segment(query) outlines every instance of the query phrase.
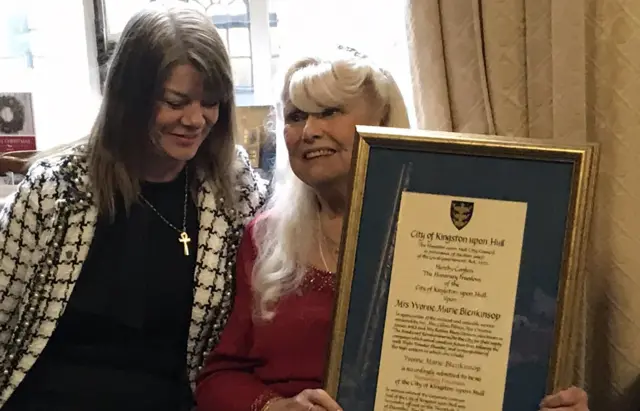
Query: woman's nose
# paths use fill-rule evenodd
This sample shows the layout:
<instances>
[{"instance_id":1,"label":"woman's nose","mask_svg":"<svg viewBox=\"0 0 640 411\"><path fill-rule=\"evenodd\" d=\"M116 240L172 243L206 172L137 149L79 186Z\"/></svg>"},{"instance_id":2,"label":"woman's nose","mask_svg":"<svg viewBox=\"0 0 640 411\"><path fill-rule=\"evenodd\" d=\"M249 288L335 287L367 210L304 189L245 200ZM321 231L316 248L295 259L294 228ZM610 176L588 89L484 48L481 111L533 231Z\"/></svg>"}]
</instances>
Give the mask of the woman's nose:
<instances>
[{"instance_id":1,"label":"woman's nose","mask_svg":"<svg viewBox=\"0 0 640 411\"><path fill-rule=\"evenodd\" d=\"M305 121L305 125L303 131L303 139L313 139L317 138L321 136L323 132L323 124L322 120L316 116L309 115Z\"/></svg>"},{"instance_id":2,"label":"woman's nose","mask_svg":"<svg viewBox=\"0 0 640 411\"><path fill-rule=\"evenodd\" d=\"M185 108L185 111L182 120L183 124L186 126L197 128L203 127L206 121L203 108L200 102L193 102Z\"/></svg>"}]
</instances>

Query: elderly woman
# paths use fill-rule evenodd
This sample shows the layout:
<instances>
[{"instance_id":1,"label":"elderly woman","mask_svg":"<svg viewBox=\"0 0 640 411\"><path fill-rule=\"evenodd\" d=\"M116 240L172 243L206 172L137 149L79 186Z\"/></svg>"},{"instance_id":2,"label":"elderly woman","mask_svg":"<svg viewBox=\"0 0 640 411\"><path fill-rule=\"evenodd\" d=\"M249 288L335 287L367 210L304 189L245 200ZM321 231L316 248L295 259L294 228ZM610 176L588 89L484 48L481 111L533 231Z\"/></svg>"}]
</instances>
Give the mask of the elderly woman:
<instances>
[{"instance_id":1,"label":"elderly woman","mask_svg":"<svg viewBox=\"0 0 640 411\"><path fill-rule=\"evenodd\" d=\"M342 57L329 60L309 58L298 61L286 73L279 110L284 118L284 136L289 162L276 176L273 195L265 212L249 224L238 253L237 270L237 290L233 312L219 344L212 352L201 375L196 392L198 407L200 411L337 411L340 406L322 389L334 304L338 250L347 200L348 183L355 126L359 124L404 127L409 126L405 104L397 85L390 74L362 58ZM568 410L587 410L582 390L571 389L545 399L541 407Z\"/></svg>"},{"instance_id":2,"label":"elderly woman","mask_svg":"<svg viewBox=\"0 0 640 411\"><path fill-rule=\"evenodd\" d=\"M263 202L265 185L250 169L246 153L235 147L233 132L234 95L230 63L223 43L209 17L189 9L147 9L138 13L127 23L110 65L101 109L87 141L37 160L0 215L0 410L5 411L190 410L194 405L191 385L206 355L217 342L228 317L233 295L232 267L244 226Z\"/></svg>"}]
</instances>

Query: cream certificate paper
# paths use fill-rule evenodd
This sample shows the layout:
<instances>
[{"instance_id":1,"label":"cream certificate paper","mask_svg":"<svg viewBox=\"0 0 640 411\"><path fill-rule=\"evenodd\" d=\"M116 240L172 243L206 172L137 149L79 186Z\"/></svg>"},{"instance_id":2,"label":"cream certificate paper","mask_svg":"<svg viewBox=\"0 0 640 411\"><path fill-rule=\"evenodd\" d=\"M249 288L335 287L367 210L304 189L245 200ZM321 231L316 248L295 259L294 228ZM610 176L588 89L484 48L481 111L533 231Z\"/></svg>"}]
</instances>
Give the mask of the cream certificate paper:
<instances>
[{"instance_id":1,"label":"cream certificate paper","mask_svg":"<svg viewBox=\"0 0 640 411\"><path fill-rule=\"evenodd\" d=\"M376 395L374 410L498 411L502 409L527 207L526 203L404 192L401 200Z\"/></svg>"}]
</instances>

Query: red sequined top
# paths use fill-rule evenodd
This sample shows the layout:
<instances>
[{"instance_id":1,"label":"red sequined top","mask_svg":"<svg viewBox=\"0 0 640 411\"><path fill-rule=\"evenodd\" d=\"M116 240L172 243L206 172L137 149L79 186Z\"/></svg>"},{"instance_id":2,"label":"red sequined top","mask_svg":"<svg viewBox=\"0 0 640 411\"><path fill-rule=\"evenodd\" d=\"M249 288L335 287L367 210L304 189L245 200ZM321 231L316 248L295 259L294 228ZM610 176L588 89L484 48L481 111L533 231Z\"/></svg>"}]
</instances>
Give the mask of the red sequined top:
<instances>
[{"instance_id":1,"label":"red sequined top","mask_svg":"<svg viewBox=\"0 0 640 411\"><path fill-rule=\"evenodd\" d=\"M268 322L254 321L252 315L253 302L250 282L256 254L253 238L254 221L248 225L237 255L237 281L234 308L218 345L211 353L199 378L195 395L199 411L260 411L270 399L277 396L292 397L307 388L322 388L331 332L335 285L335 276L331 273L311 268L303 285L297 293L282 298L277 305L275 318Z\"/></svg>"}]
</instances>

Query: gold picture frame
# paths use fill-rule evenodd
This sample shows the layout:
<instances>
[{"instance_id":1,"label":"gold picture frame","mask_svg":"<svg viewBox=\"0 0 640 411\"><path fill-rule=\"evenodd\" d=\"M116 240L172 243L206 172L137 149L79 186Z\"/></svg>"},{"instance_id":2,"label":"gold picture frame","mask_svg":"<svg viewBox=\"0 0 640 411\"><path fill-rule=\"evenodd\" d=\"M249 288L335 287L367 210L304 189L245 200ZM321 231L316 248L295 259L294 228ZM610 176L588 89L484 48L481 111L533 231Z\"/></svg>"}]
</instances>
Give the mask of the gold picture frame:
<instances>
[{"instance_id":1,"label":"gold picture frame","mask_svg":"<svg viewBox=\"0 0 640 411\"><path fill-rule=\"evenodd\" d=\"M521 388L521 382L505 382L504 410L511 411L510 401L519 401L519 409L528 410L528 404L535 400L535 409L543 394L572 385L574 335L581 312L581 296L585 289L584 262L595 187L599 150L596 144L568 145L542 140L364 126L358 126L352 166L352 187L348 214L344 227L339 266L340 273L325 388L345 409L384 409L379 405L374 406L379 377L377 368L380 364L388 292L393 265L392 258L400 198L403 191L505 200L517 199L528 203L518 286L514 291L520 299L521 287L545 287L557 290L543 295L556 301L551 328L551 336L526 338L543 351L548 345L548 357L538 353L538 363L526 372L530 389ZM509 365L517 356L514 333L510 338ZM542 382L542 370L546 360L546 373ZM520 303L513 303L516 316ZM512 377L519 375L509 367ZM537 271L549 274L544 278Z\"/></svg>"}]
</instances>

